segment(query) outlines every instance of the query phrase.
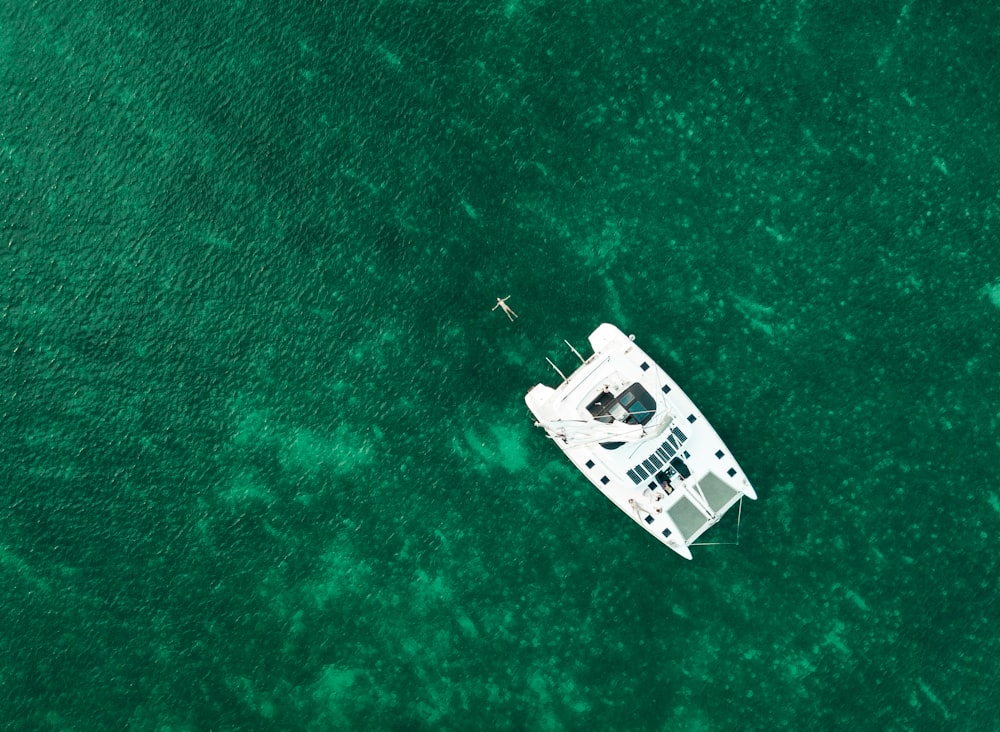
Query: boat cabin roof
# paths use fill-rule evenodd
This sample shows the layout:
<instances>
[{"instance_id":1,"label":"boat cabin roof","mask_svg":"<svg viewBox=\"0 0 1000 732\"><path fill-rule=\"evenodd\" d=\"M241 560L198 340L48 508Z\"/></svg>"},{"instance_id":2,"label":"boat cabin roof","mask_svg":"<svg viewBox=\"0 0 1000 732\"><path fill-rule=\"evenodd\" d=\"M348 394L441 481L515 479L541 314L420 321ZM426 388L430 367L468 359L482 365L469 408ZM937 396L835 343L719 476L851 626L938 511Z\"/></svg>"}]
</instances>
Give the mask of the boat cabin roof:
<instances>
[{"instance_id":1,"label":"boat cabin roof","mask_svg":"<svg viewBox=\"0 0 1000 732\"><path fill-rule=\"evenodd\" d=\"M656 413L656 402L642 384L635 382L616 396L604 389L586 406L587 410L596 420L606 423L617 421L635 425L643 425L649 422Z\"/></svg>"}]
</instances>

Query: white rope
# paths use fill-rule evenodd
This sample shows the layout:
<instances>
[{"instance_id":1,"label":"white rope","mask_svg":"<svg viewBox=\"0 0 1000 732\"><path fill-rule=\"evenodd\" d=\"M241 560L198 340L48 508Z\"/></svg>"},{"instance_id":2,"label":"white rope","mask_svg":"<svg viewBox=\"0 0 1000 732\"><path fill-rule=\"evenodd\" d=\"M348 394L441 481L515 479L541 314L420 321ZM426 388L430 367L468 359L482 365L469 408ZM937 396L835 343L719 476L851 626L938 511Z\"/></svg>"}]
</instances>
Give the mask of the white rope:
<instances>
[{"instance_id":1,"label":"white rope","mask_svg":"<svg viewBox=\"0 0 1000 732\"><path fill-rule=\"evenodd\" d=\"M694 543L688 546L713 546L724 545L739 546L739 532L741 520L743 499L745 496L741 495L738 505L738 515L736 531L736 540L733 542L702 542Z\"/></svg>"}]
</instances>

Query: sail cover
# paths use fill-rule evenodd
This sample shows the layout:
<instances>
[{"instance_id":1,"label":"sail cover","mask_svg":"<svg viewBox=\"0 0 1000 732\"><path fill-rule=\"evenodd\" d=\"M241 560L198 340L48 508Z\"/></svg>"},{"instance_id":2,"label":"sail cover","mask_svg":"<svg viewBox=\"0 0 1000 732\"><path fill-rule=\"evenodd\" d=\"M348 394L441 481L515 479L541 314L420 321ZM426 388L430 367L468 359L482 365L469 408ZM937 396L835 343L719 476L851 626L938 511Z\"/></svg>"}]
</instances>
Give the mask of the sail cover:
<instances>
[{"instance_id":1,"label":"sail cover","mask_svg":"<svg viewBox=\"0 0 1000 732\"><path fill-rule=\"evenodd\" d=\"M580 445L614 441L621 442L632 442L644 439L647 435L642 425L631 425L620 422L605 423L594 420L550 420L541 423L550 437L563 440L567 445Z\"/></svg>"}]
</instances>

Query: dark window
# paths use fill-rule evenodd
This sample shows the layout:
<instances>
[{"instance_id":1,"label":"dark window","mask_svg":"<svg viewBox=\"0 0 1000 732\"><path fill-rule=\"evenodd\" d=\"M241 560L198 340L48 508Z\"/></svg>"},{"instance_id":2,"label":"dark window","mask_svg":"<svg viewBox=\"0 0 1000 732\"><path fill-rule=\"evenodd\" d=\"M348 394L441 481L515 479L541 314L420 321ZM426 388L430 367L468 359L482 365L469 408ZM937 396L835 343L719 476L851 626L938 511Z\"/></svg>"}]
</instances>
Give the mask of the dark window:
<instances>
[{"instance_id":1,"label":"dark window","mask_svg":"<svg viewBox=\"0 0 1000 732\"><path fill-rule=\"evenodd\" d=\"M627 475L631 478L633 482L637 485L639 484L641 480L634 470L628 470Z\"/></svg>"},{"instance_id":2,"label":"dark window","mask_svg":"<svg viewBox=\"0 0 1000 732\"><path fill-rule=\"evenodd\" d=\"M592 468L594 467L594 463L592 460L588 460L586 463L586 467L588 468Z\"/></svg>"},{"instance_id":3,"label":"dark window","mask_svg":"<svg viewBox=\"0 0 1000 732\"><path fill-rule=\"evenodd\" d=\"M723 457L724 457L724 452L721 450L720 450L715 453L716 457L720 459Z\"/></svg>"},{"instance_id":4,"label":"dark window","mask_svg":"<svg viewBox=\"0 0 1000 732\"><path fill-rule=\"evenodd\" d=\"M640 367L643 371L647 371L649 369L649 365L647 362L643 362L640 366Z\"/></svg>"},{"instance_id":5,"label":"dark window","mask_svg":"<svg viewBox=\"0 0 1000 732\"><path fill-rule=\"evenodd\" d=\"M642 466L638 465L633 469L639 474L641 478L645 480L649 477L648 473L644 470Z\"/></svg>"},{"instance_id":6,"label":"dark window","mask_svg":"<svg viewBox=\"0 0 1000 732\"><path fill-rule=\"evenodd\" d=\"M730 468L727 472L727 474L731 477L735 476L736 474L736 470L732 468Z\"/></svg>"},{"instance_id":7,"label":"dark window","mask_svg":"<svg viewBox=\"0 0 1000 732\"><path fill-rule=\"evenodd\" d=\"M601 481L601 483L605 485L609 483L609 479L605 476L602 476Z\"/></svg>"},{"instance_id":8,"label":"dark window","mask_svg":"<svg viewBox=\"0 0 1000 732\"><path fill-rule=\"evenodd\" d=\"M667 529L663 530L662 534L665 538L669 538L671 534L671 533L670 529Z\"/></svg>"},{"instance_id":9,"label":"dark window","mask_svg":"<svg viewBox=\"0 0 1000 732\"><path fill-rule=\"evenodd\" d=\"M652 515L647 515L644 520L648 524L652 524L655 520Z\"/></svg>"},{"instance_id":10,"label":"dark window","mask_svg":"<svg viewBox=\"0 0 1000 732\"><path fill-rule=\"evenodd\" d=\"M587 409L593 416L595 420L605 423L611 423L617 420L633 425L644 425L652 419L656 411L656 401L640 383L634 383L617 396L613 396L608 391L603 391L588 405ZM616 449L625 443L619 442L600 443L603 448L610 450Z\"/></svg>"},{"instance_id":11,"label":"dark window","mask_svg":"<svg viewBox=\"0 0 1000 732\"><path fill-rule=\"evenodd\" d=\"M677 427L673 427L671 431L677 438L680 442L684 442L687 439L685 434Z\"/></svg>"},{"instance_id":12,"label":"dark window","mask_svg":"<svg viewBox=\"0 0 1000 732\"><path fill-rule=\"evenodd\" d=\"M649 461L653 466L654 469L659 469L663 464L661 460L654 454L649 456Z\"/></svg>"},{"instance_id":13,"label":"dark window","mask_svg":"<svg viewBox=\"0 0 1000 732\"><path fill-rule=\"evenodd\" d=\"M651 475L655 470L651 463L649 459L645 459L642 464Z\"/></svg>"},{"instance_id":14,"label":"dark window","mask_svg":"<svg viewBox=\"0 0 1000 732\"><path fill-rule=\"evenodd\" d=\"M693 424L696 420L696 415L692 414L687 417L688 422Z\"/></svg>"},{"instance_id":15,"label":"dark window","mask_svg":"<svg viewBox=\"0 0 1000 732\"><path fill-rule=\"evenodd\" d=\"M617 402L627 409L629 415L623 420L630 424L646 424L654 416L656 409L656 402L641 384L635 383L618 396Z\"/></svg>"},{"instance_id":16,"label":"dark window","mask_svg":"<svg viewBox=\"0 0 1000 732\"><path fill-rule=\"evenodd\" d=\"M636 423L643 424L647 421L650 414L650 409L636 401L629 406L628 409L631 417L626 420L632 423Z\"/></svg>"},{"instance_id":17,"label":"dark window","mask_svg":"<svg viewBox=\"0 0 1000 732\"><path fill-rule=\"evenodd\" d=\"M668 385L664 385L661 389L663 393L669 393L670 389L672 388Z\"/></svg>"},{"instance_id":18,"label":"dark window","mask_svg":"<svg viewBox=\"0 0 1000 732\"><path fill-rule=\"evenodd\" d=\"M677 453L674 447L669 441L665 441L661 447L664 451L668 457L672 457Z\"/></svg>"}]
</instances>

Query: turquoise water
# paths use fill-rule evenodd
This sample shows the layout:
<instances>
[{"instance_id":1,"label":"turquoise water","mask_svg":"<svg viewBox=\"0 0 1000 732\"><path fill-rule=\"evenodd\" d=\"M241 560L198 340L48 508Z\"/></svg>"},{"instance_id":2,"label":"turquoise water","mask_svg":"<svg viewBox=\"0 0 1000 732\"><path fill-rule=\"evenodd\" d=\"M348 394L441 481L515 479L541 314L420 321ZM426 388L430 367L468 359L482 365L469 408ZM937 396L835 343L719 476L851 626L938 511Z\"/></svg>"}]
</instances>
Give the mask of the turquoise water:
<instances>
[{"instance_id":1,"label":"turquoise water","mask_svg":"<svg viewBox=\"0 0 1000 732\"><path fill-rule=\"evenodd\" d=\"M603 2L117 3L7 3L0 11L3 310L0 556L0 721L9 730L650 729L995 729L997 715L1000 368L1000 175L1000 12L994 2L794 3ZM591 329L604 320L623 327L685 387L734 450L761 496L744 507L739 547L700 547L691 563L676 557L619 514L535 429L521 398L532 383L554 380L545 355L568 369ZM521 317L513 324L490 307L504 295Z\"/></svg>"}]
</instances>

